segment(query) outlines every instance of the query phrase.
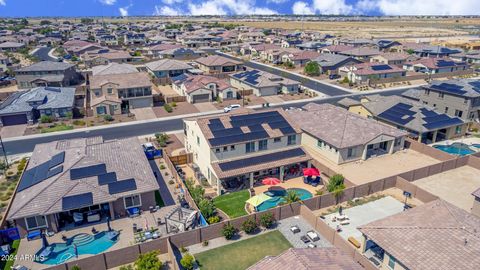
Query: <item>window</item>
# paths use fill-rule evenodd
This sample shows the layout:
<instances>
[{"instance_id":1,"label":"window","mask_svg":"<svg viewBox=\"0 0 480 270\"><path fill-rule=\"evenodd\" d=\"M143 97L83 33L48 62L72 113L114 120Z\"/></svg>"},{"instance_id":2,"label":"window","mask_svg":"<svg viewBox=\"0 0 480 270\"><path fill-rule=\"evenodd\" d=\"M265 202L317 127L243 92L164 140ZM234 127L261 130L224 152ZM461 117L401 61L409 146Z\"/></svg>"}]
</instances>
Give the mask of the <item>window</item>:
<instances>
[{"instance_id":1,"label":"window","mask_svg":"<svg viewBox=\"0 0 480 270\"><path fill-rule=\"evenodd\" d=\"M228 151L228 147L226 146L224 146L223 149L224 152Z\"/></svg>"},{"instance_id":2,"label":"window","mask_svg":"<svg viewBox=\"0 0 480 270\"><path fill-rule=\"evenodd\" d=\"M294 135L289 135L288 138L287 144L290 145L295 145L296 143L296 134Z\"/></svg>"},{"instance_id":3,"label":"window","mask_svg":"<svg viewBox=\"0 0 480 270\"><path fill-rule=\"evenodd\" d=\"M450 108L446 107L445 106L445 110L444 113L448 113L448 109Z\"/></svg>"},{"instance_id":4,"label":"window","mask_svg":"<svg viewBox=\"0 0 480 270\"><path fill-rule=\"evenodd\" d=\"M134 207L138 207L141 206L141 202L140 195L136 194L138 195L133 195L124 197L125 210L126 209Z\"/></svg>"},{"instance_id":5,"label":"window","mask_svg":"<svg viewBox=\"0 0 480 270\"><path fill-rule=\"evenodd\" d=\"M231 151L235 150L235 145L231 145L230 148Z\"/></svg>"},{"instance_id":6,"label":"window","mask_svg":"<svg viewBox=\"0 0 480 270\"><path fill-rule=\"evenodd\" d=\"M395 147L396 146L399 146L401 143L402 139L400 138L396 138L394 142Z\"/></svg>"},{"instance_id":7,"label":"window","mask_svg":"<svg viewBox=\"0 0 480 270\"><path fill-rule=\"evenodd\" d=\"M274 143L282 142L281 141L281 137L277 137L279 138L274 138Z\"/></svg>"},{"instance_id":8,"label":"window","mask_svg":"<svg viewBox=\"0 0 480 270\"><path fill-rule=\"evenodd\" d=\"M108 88L107 91L108 94L112 94L113 93L113 89L112 88Z\"/></svg>"},{"instance_id":9,"label":"window","mask_svg":"<svg viewBox=\"0 0 480 270\"><path fill-rule=\"evenodd\" d=\"M97 114L102 115L100 114L105 114L106 112L106 107L102 106L100 106L96 108Z\"/></svg>"},{"instance_id":10,"label":"window","mask_svg":"<svg viewBox=\"0 0 480 270\"><path fill-rule=\"evenodd\" d=\"M464 98L464 104L467 104L468 100L467 98Z\"/></svg>"},{"instance_id":11,"label":"window","mask_svg":"<svg viewBox=\"0 0 480 270\"><path fill-rule=\"evenodd\" d=\"M95 95L96 97L97 95L97 97L101 95L101 92L97 90L94 91Z\"/></svg>"},{"instance_id":12,"label":"window","mask_svg":"<svg viewBox=\"0 0 480 270\"><path fill-rule=\"evenodd\" d=\"M436 104L433 104L433 107L436 108Z\"/></svg>"},{"instance_id":13,"label":"window","mask_svg":"<svg viewBox=\"0 0 480 270\"><path fill-rule=\"evenodd\" d=\"M460 117L461 118L463 114L463 111L457 110L455 110L455 116Z\"/></svg>"},{"instance_id":14,"label":"window","mask_svg":"<svg viewBox=\"0 0 480 270\"><path fill-rule=\"evenodd\" d=\"M197 145L200 145L200 140L198 136L197 137Z\"/></svg>"},{"instance_id":15,"label":"window","mask_svg":"<svg viewBox=\"0 0 480 270\"><path fill-rule=\"evenodd\" d=\"M267 150L268 144L268 140L264 139L266 140L260 140L258 143L259 147L258 145L258 149L259 151L266 150Z\"/></svg>"},{"instance_id":16,"label":"window","mask_svg":"<svg viewBox=\"0 0 480 270\"><path fill-rule=\"evenodd\" d=\"M47 227L46 217L44 216L33 216L35 217L31 217L25 218L26 223L28 231L29 230L37 229L39 228L43 228Z\"/></svg>"},{"instance_id":17,"label":"window","mask_svg":"<svg viewBox=\"0 0 480 270\"><path fill-rule=\"evenodd\" d=\"M439 98L442 98L443 100L444 96L444 93L440 93L438 94Z\"/></svg>"},{"instance_id":18,"label":"window","mask_svg":"<svg viewBox=\"0 0 480 270\"><path fill-rule=\"evenodd\" d=\"M394 257L390 255L389 257L388 266L390 269L394 269L395 268L395 264L396 262Z\"/></svg>"},{"instance_id":19,"label":"window","mask_svg":"<svg viewBox=\"0 0 480 270\"><path fill-rule=\"evenodd\" d=\"M355 157L356 155L356 148L348 148L347 155L348 158Z\"/></svg>"},{"instance_id":20,"label":"window","mask_svg":"<svg viewBox=\"0 0 480 270\"><path fill-rule=\"evenodd\" d=\"M322 147L324 146L324 142L321 140L317 140L317 146L321 148Z\"/></svg>"},{"instance_id":21,"label":"window","mask_svg":"<svg viewBox=\"0 0 480 270\"><path fill-rule=\"evenodd\" d=\"M462 126L460 125L458 126L456 126L455 130L455 134L460 134L462 131Z\"/></svg>"},{"instance_id":22,"label":"window","mask_svg":"<svg viewBox=\"0 0 480 270\"><path fill-rule=\"evenodd\" d=\"M255 142L249 142L245 144L246 146L246 153L255 152Z\"/></svg>"},{"instance_id":23,"label":"window","mask_svg":"<svg viewBox=\"0 0 480 270\"><path fill-rule=\"evenodd\" d=\"M215 151L216 153L220 153L220 148L216 148Z\"/></svg>"}]
</instances>

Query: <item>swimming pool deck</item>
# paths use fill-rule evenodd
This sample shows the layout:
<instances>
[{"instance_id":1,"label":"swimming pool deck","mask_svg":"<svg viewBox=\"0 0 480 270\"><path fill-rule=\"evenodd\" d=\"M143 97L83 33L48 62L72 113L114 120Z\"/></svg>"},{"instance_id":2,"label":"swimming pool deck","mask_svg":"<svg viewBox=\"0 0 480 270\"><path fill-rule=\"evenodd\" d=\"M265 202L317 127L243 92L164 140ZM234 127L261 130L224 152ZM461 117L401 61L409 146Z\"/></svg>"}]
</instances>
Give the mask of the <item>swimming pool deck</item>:
<instances>
[{"instance_id":1,"label":"swimming pool deck","mask_svg":"<svg viewBox=\"0 0 480 270\"><path fill-rule=\"evenodd\" d=\"M164 218L169 211L177 206L172 206L161 207L159 211L152 213L145 211L139 216L132 218L123 218L111 221L111 228L114 230L120 231L120 234L117 243L104 252L106 252L130 246L134 244L133 224L136 223L139 228L145 228L146 222L148 223L148 228L155 227L160 231L161 235L160 237L167 235L165 225L157 226L157 217ZM64 243L62 236L64 235L69 238L80 233L85 233L92 234L91 230L94 226L97 231L107 231L107 222L102 222L57 233L47 239L50 244L57 243ZM20 241L19 249L17 253L17 258L21 258L26 255L30 256L36 254L42 247L42 239L37 239L29 241L25 238ZM53 265L40 264L29 260L17 260L14 264L19 264L35 270L48 268ZM93 255L91 254L79 255L78 260ZM73 259L68 261L73 261Z\"/></svg>"},{"instance_id":2,"label":"swimming pool deck","mask_svg":"<svg viewBox=\"0 0 480 270\"><path fill-rule=\"evenodd\" d=\"M301 188L306 190L310 192L314 197L315 195L317 190L323 189L323 185L319 185L316 187L306 184L303 181L303 177L297 177L295 178L289 179L284 182L277 185L275 185L286 189L293 188ZM260 194L268 190L268 188L273 187L269 185L263 185L261 186L254 187L255 193L256 194ZM323 180L325 176L322 176Z\"/></svg>"}]
</instances>

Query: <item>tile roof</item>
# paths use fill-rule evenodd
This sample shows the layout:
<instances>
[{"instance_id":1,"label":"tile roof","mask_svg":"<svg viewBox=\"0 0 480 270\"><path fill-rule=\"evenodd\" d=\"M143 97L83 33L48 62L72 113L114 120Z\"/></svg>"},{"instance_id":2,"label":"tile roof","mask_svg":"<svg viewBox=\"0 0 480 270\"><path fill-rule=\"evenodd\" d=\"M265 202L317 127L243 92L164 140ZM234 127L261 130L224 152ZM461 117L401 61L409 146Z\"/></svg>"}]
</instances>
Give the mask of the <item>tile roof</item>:
<instances>
[{"instance_id":1,"label":"tile roof","mask_svg":"<svg viewBox=\"0 0 480 270\"><path fill-rule=\"evenodd\" d=\"M444 269L478 269L480 262L480 219L473 215L443 200L436 200L417 207L359 227L360 231L394 257L403 265L409 269L437 270Z\"/></svg>"},{"instance_id":2,"label":"tile roof","mask_svg":"<svg viewBox=\"0 0 480 270\"><path fill-rule=\"evenodd\" d=\"M338 65L345 62L345 63L350 62L355 63L359 63L359 61L348 56L341 55L339 54L335 54L325 53L313 59L315 61L322 67L330 67Z\"/></svg>"},{"instance_id":3,"label":"tile roof","mask_svg":"<svg viewBox=\"0 0 480 270\"><path fill-rule=\"evenodd\" d=\"M0 106L0 114L7 114L27 112L32 111L33 107L28 103L34 101L42 101L42 105L37 105L36 108L41 109L72 108L74 105L75 88L42 87L37 87L26 91L18 92L8 97Z\"/></svg>"},{"instance_id":4,"label":"tile roof","mask_svg":"<svg viewBox=\"0 0 480 270\"><path fill-rule=\"evenodd\" d=\"M480 81L477 79L451 79L453 80L433 81L428 85L422 87L424 88L446 93L449 94L464 96L469 97L480 97Z\"/></svg>"},{"instance_id":5,"label":"tile roof","mask_svg":"<svg viewBox=\"0 0 480 270\"><path fill-rule=\"evenodd\" d=\"M360 48L356 48L348 50L344 50L340 52L340 54L352 56L356 56L360 57L365 56L370 56L379 55L381 52L378 50L366 47L358 47Z\"/></svg>"},{"instance_id":6,"label":"tile roof","mask_svg":"<svg viewBox=\"0 0 480 270\"><path fill-rule=\"evenodd\" d=\"M430 69L445 68L446 68L469 65L465 62L456 62L448 58L422 58L422 59L415 61L410 62L409 65L422 65Z\"/></svg>"},{"instance_id":7,"label":"tile roof","mask_svg":"<svg viewBox=\"0 0 480 270\"><path fill-rule=\"evenodd\" d=\"M129 138L109 141L105 141L100 137L94 137L50 142L36 145L23 177L20 182L24 181L29 171L50 160L55 155L65 151L65 157L63 163L63 171L27 188L17 192L8 215L8 220L36 215L43 215L62 212L62 197L76 195L91 192L93 196L93 204L98 204L113 201L130 194L138 194L159 189L158 184L143 150L138 138ZM108 185L99 185L97 176L86 177L74 180L71 179L71 169L97 164L105 164L107 172L115 172L118 180L133 178L137 187L135 191L128 191L115 194L109 194Z\"/></svg>"},{"instance_id":8,"label":"tile roof","mask_svg":"<svg viewBox=\"0 0 480 270\"><path fill-rule=\"evenodd\" d=\"M339 149L366 144L376 138L382 135L390 136L393 138L404 136L408 133L378 122L374 120L363 117L336 106L327 103L323 104L309 103L301 109L297 109L287 110L288 118L305 132Z\"/></svg>"},{"instance_id":9,"label":"tile roof","mask_svg":"<svg viewBox=\"0 0 480 270\"><path fill-rule=\"evenodd\" d=\"M130 73L135 73L139 72L135 66L128 64L121 64L113 62L106 65L101 65L92 67L92 76L103 75L123 74Z\"/></svg>"},{"instance_id":10,"label":"tile roof","mask_svg":"<svg viewBox=\"0 0 480 270\"><path fill-rule=\"evenodd\" d=\"M18 71L24 72L45 71L62 71L70 68L76 65L72 64L71 64L63 62L45 61L41 61L20 69Z\"/></svg>"},{"instance_id":11,"label":"tile roof","mask_svg":"<svg viewBox=\"0 0 480 270\"><path fill-rule=\"evenodd\" d=\"M299 82L270 73L254 69L249 70L240 72L230 75L231 78L241 81L246 84L251 85L258 88L265 87L277 86L286 85L292 85L299 84Z\"/></svg>"},{"instance_id":12,"label":"tile roof","mask_svg":"<svg viewBox=\"0 0 480 270\"><path fill-rule=\"evenodd\" d=\"M230 59L222 56L216 55L209 55L211 56L203 57L199 58L194 61L198 63L205 66L221 66L229 64L232 65L237 65L242 64L242 62Z\"/></svg>"},{"instance_id":13,"label":"tile roof","mask_svg":"<svg viewBox=\"0 0 480 270\"><path fill-rule=\"evenodd\" d=\"M358 264L347 254L337 248L290 248L290 249L277 256L269 256L261 260L247 269L248 270L269 270L278 269L311 270L315 269L328 270L362 270L363 268Z\"/></svg>"},{"instance_id":14,"label":"tile roof","mask_svg":"<svg viewBox=\"0 0 480 270\"><path fill-rule=\"evenodd\" d=\"M182 74L182 75L172 78L173 83L177 85L181 85L183 84L185 88L187 93L191 93L199 89L205 89L212 90L207 86L212 83L216 85L218 91L222 91L232 86L226 81L226 80L211 76L201 75Z\"/></svg>"},{"instance_id":15,"label":"tile roof","mask_svg":"<svg viewBox=\"0 0 480 270\"><path fill-rule=\"evenodd\" d=\"M371 63L367 62L369 63L365 63L357 64L353 65L353 71L351 71L357 75L369 75L380 74L397 73L406 72L405 70L399 67L382 63Z\"/></svg>"},{"instance_id":16,"label":"tile roof","mask_svg":"<svg viewBox=\"0 0 480 270\"><path fill-rule=\"evenodd\" d=\"M170 59L163 59L161 60L151 62L144 64L148 67L147 68L153 71L176 70L185 70L192 69L193 67L184 62L176 60Z\"/></svg>"},{"instance_id":17,"label":"tile roof","mask_svg":"<svg viewBox=\"0 0 480 270\"><path fill-rule=\"evenodd\" d=\"M113 83L117 85L119 89L131 88L135 88L150 87L152 84L148 75L144 72L138 72L134 73L119 74L103 75L96 75L91 77L90 82L90 89L96 89L101 88L104 84L109 83Z\"/></svg>"}]
</instances>

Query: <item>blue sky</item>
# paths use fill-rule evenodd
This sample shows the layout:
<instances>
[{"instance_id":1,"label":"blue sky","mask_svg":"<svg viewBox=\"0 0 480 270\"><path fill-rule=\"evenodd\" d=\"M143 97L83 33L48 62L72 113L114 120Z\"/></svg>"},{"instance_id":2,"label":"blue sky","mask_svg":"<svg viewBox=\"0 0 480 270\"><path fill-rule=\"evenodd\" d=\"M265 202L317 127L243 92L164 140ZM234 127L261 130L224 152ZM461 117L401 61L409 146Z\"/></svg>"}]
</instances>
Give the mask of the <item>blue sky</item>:
<instances>
[{"instance_id":1,"label":"blue sky","mask_svg":"<svg viewBox=\"0 0 480 270\"><path fill-rule=\"evenodd\" d=\"M4 17L53 16L105 16L166 15L223 15L266 14L332 14L353 15L357 14L370 15L480 15L480 5L479 0L455 0L453 5L451 0L0 0L0 16Z\"/></svg>"}]
</instances>

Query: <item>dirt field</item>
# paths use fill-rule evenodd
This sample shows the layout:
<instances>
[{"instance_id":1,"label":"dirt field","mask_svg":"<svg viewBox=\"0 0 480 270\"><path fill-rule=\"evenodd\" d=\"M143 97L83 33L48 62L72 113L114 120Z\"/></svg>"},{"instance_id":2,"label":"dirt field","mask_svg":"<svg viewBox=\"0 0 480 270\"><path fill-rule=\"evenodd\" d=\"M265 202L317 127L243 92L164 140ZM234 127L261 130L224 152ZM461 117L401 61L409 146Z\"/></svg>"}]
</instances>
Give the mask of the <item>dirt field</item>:
<instances>
[{"instance_id":1,"label":"dirt field","mask_svg":"<svg viewBox=\"0 0 480 270\"><path fill-rule=\"evenodd\" d=\"M268 21L246 22L237 22L240 24L261 28L279 28L295 30L296 29L313 30L333 34L337 36L343 36L363 38L375 38L379 37L386 38L433 37L450 36L464 35L469 34L465 31L453 29L465 25L480 24L480 18L472 19L459 19L457 23L455 19L448 18L443 20L439 19L433 20L404 20L392 21L360 22L351 21L349 22L326 22L321 21L315 22L287 21Z\"/></svg>"}]
</instances>

